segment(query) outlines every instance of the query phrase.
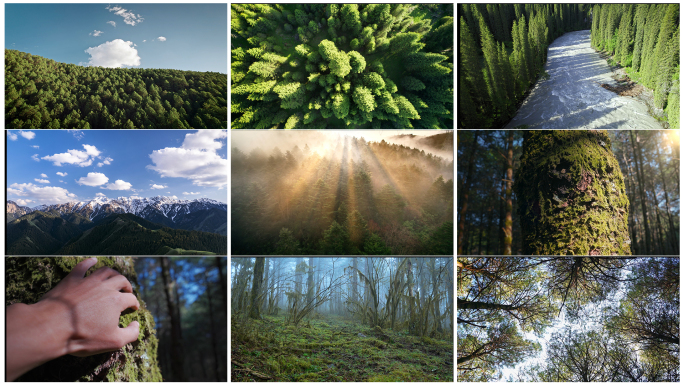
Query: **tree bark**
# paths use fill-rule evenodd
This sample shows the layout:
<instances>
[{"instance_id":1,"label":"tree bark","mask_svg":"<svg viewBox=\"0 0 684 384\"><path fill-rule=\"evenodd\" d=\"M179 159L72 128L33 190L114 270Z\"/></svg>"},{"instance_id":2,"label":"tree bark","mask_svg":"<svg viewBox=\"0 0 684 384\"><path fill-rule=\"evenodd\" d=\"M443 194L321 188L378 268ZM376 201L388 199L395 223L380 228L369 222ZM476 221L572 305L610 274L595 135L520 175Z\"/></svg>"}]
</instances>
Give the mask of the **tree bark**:
<instances>
[{"instance_id":1,"label":"tree bark","mask_svg":"<svg viewBox=\"0 0 684 384\"><path fill-rule=\"evenodd\" d=\"M130 344L119 350L86 357L78 357L67 355L57 358L30 371L18 378L17 381L41 382L58 381L162 381L157 354L157 338L153 316L140 296L133 259L128 256L111 257L99 256L97 264L89 269L89 274L104 266L117 270L131 282L134 293L140 304L140 308L134 312L125 311L119 320L119 326L124 327L136 319L140 325L140 341ZM6 306L17 303L34 304L46 293L57 285L84 257L7 257L5 261L5 275L7 280L5 290Z\"/></svg>"},{"instance_id":2,"label":"tree bark","mask_svg":"<svg viewBox=\"0 0 684 384\"><path fill-rule=\"evenodd\" d=\"M167 257L161 257L160 261L162 272L162 277L164 285L164 292L166 297L168 312L171 324L171 366L173 377L173 381L186 381L184 370L184 357L182 345L180 320L177 316L177 311L176 304L173 298L173 286L175 282L171 280L169 270L169 263Z\"/></svg>"},{"instance_id":3,"label":"tree bark","mask_svg":"<svg viewBox=\"0 0 684 384\"><path fill-rule=\"evenodd\" d=\"M223 306L224 314L228 315L227 314L227 292L226 279L224 273L223 267L221 262L221 258L217 257L214 258L216 268L217 268L218 272L221 291L223 302Z\"/></svg>"},{"instance_id":4,"label":"tree bark","mask_svg":"<svg viewBox=\"0 0 684 384\"><path fill-rule=\"evenodd\" d=\"M623 177L618 163L611 150L611 143L606 131L553 130L549 131L526 131L524 135L523 151L519 167L516 173L514 186L518 202L518 210L521 220L523 255L631 255L628 216L629 201L626 194Z\"/></svg>"},{"instance_id":5,"label":"tree bark","mask_svg":"<svg viewBox=\"0 0 684 384\"><path fill-rule=\"evenodd\" d=\"M644 235L645 239L645 250L644 254L652 254L651 235L646 207L646 198L644 190L643 163L642 163L640 154L641 150L640 146L638 142L638 137L635 139L634 131L630 131L630 137L635 158L635 162L638 184L638 190L640 194L641 206L643 218L643 223L645 231Z\"/></svg>"},{"instance_id":6,"label":"tree bark","mask_svg":"<svg viewBox=\"0 0 684 384\"><path fill-rule=\"evenodd\" d=\"M206 289L208 302L209 311L210 331L212 336L211 341L212 349L214 357L214 368L216 376L216 381L221 381L219 364L220 358L216 342L217 338L213 316L214 312L212 300L211 290L211 286L206 269L204 275Z\"/></svg>"},{"instance_id":7,"label":"tree bark","mask_svg":"<svg viewBox=\"0 0 684 384\"><path fill-rule=\"evenodd\" d=\"M672 250L672 254L679 255L679 243L677 233L675 229L670 207L670 203L669 196L667 190L667 184L666 179L664 176L662 159L659 148L656 142L656 151L658 158L658 164L659 172L662 184L666 202L666 206L668 218L669 229L670 233L667 237L669 241Z\"/></svg>"},{"instance_id":8,"label":"tree bark","mask_svg":"<svg viewBox=\"0 0 684 384\"><path fill-rule=\"evenodd\" d=\"M253 282L251 294L250 305L250 318L255 319L260 319L260 304L259 297L261 293L261 289L263 276L264 264L264 257L256 257L256 261L254 266L253 277Z\"/></svg>"},{"instance_id":9,"label":"tree bark","mask_svg":"<svg viewBox=\"0 0 684 384\"><path fill-rule=\"evenodd\" d=\"M513 210L512 199L513 171L513 140L514 134L513 130L509 130L508 135L508 140L507 144L508 148L506 162L507 160L506 185L506 216L503 230L505 238L504 241L504 255L512 255L513 228L512 211Z\"/></svg>"},{"instance_id":10,"label":"tree bark","mask_svg":"<svg viewBox=\"0 0 684 384\"><path fill-rule=\"evenodd\" d=\"M468 157L467 168L462 197L462 203L461 210L459 214L458 249L458 255L463 254L463 240L465 225L465 218L467 210L470 185L472 182L472 173L474 166L474 158L477 148L477 141L479 136L479 132L475 131L471 149Z\"/></svg>"}]
</instances>

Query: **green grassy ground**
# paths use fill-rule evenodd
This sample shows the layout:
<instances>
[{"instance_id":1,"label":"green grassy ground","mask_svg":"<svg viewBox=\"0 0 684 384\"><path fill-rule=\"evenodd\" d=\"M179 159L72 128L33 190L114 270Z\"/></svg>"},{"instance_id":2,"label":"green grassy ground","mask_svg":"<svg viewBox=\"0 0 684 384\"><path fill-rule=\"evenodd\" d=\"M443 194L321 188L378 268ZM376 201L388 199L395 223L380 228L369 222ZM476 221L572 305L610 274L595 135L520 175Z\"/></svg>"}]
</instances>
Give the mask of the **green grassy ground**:
<instances>
[{"instance_id":1,"label":"green grassy ground","mask_svg":"<svg viewBox=\"0 0 684 384\"><path fill-rule=\"evenodd\" d=\"M432 381L453 382L453 341L407 335L407 331L395 332L388 329L371 328L338 316L316 317L316 319L302 321L298 327L286 325L284 316L267 316L262 320L244 322L234 317L231 322L232 338L231 381L273 381L286 382L299 381L354 382L377 381L383 382L404 381L423 382Z\"/></svg>"}]
</instances>

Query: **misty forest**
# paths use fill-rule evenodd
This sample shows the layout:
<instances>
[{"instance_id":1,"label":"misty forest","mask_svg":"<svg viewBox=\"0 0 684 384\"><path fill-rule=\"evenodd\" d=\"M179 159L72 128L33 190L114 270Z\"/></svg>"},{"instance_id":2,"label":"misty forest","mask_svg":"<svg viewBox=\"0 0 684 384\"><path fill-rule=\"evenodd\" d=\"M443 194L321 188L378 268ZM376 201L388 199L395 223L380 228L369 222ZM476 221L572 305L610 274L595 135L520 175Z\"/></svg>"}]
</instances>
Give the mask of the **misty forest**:
<instances>
[{"instance_id":1,"label":"misty forest","mask_svg":"<svg viewBox=\"0 0 684 384\"><path fill-rule=\"evenodd\" d=\"M595 382L678 382L680 378L679 355L679 258L585 257L540 257L532 258L510 257L469 257L457 259L457 318L457 381Z\"/></svg>"},{"instance_id":2,"label":"misty forest","mask_svg":"<svg viewBox=\"0 0 684 384\"><path fill-rule=\"evenodd\" d=\"M679 134L666 131L531 131L521 132L509 131L458 131L458 255L679 255Z\"/></svg>"},{"instance_id":3,"label":"misty forest","mask_svg":"<svg viewBox=\"0 0 684 384\"><path fill-rule=\"evenodd\" d=\"M282 382L303 381L348 382L379 381L448 382L453 380L453 258L313 258L257 258L231 258L231 381L271 381Z\"/></svg>"},{"instance_id":4,"label":"misty forest","mask_svg":"<svg viewBox=\"0 0 684 384\"><path fill-rule=\"evenodd\" d=\"M453 4L231 4L231 128L299 128L310 129L333 128L443 128L450 129L453 124Z\"/></svg>"},{"instance_id":5,"label":"misty forest","mask_svg":"<svg viewBox=\"0 0 684 384\"><path fill-rule=\"evenodd\" d=\"M281 149L283 142L269 144L265 142L248 153L234 142L231 161L232 255L453 255L453 161L451 150L439 150L444 157L433 154L436 148L453 148L453 131L420 139L407 135L409 146L381 141L367 141L362 137L322 133L317 136L306 136L307 132L301 132L297 144L291 143ZM425 149L417 149L418 141Z\"/></svg>"}]
</instances>

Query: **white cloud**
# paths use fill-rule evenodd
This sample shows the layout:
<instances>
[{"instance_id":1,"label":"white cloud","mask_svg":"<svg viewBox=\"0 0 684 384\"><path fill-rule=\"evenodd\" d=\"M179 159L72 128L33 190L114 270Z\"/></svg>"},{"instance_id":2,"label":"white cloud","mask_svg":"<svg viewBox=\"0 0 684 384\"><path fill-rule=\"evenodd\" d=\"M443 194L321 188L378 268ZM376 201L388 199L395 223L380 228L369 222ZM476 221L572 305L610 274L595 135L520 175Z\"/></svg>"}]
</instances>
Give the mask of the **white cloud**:
<instances>
[{"instance_id":1,"label":"white cloud","mask_svg":"<svg viewBox=\"0 0 684 384\"><path fill-rule=\"evenodd\" d=\"M116 22L112 21L108 21L106 22L114 27L116 27Z\"/></svg>"},{"instance_id":2,"label":"white cloud","mask_svg":"<svg viewBox=\"0 0 684 384\"><path fill-rule=\"evenodd\" d=\"M83 144L85 151L72 149L67 151L67 153L54 154L54 155L42 157L43 160L52 161L55 166L62 166L62 164L71 164L83 167L90 166L101 152L94 146Z\"/></svg>"},{"instance_id":3,"label":"white cloud","mask_svg":"<svg viewBox=\"0 0 684 384\"><path fill-rule=\"evenodd\" d=\"M141 65L140 57L138 55L138 51L133 47L133 43L130 41L124 41L121 39L115 39L115 40L104 43L96 47L91 47L84 51L92 56L91 57L88 63L89 66L99 66L107 68L120 68L123 66L137 66Z\"/></svg>"},{"instance_id":4,"label":"white cloud","mask_svg":"<svg viewBox=\"0 0 684 384\"><path fill-rule=\"evenodd\" d=\"M92 31L94 32L92 32L88 34L96 37L99 36L104 32L97 30Z\"/></svg>"},{"instance_id":5,"label":"white cloud","mask_svg":"<svg viewBox=\"0 0 684 384\"><path fill-rule=\"evenodd\" d=\"M85 137L85 132L82 130L67 130L72 133L75 138L80 141L81 139Z\"/></svg>"},{"instance_id":6,"label":"white cloud","mask_svg":"<svg viewBox=\"0 0 684 384\"><path fill-rule=\"evenodd\" d=\"M169 147L154 151L149 156L154 164L146 167L156 171L163 177L179 177L192 180L193 185L215 187L220 189L227 185L228 160L220 156L216 151L225 145L221 140L227 138L227 131L219 130L203 130L193 134L187 134L181 148Z\"/></svg>"},{"instance_id":7,"label":"white cloud","mask_svg":"<svg viewBox=\"0 0 684 384\"><path fill-rule=\"evenodd\" d=\"M32 200L17 199L15 202L19 205L21 206L25 206L34 201Z\"/></svg>"},{"instance_id":8,"label":"white cloud","mask_svg":"<svg viewBox=\"0 0 684 384\"><path fill-rule=\"evenodd\" d=\"M178 197L174 195L169 197L173 199L178 199Z\"/></svg>"},{"instance_id":9,"label":"white cloud","mask_svg":"<svg viewBox=\"0 0 684 384\"><path fill-rule=\"evenodd\" d=\"M152 184L151 187L151 189L162 189L166 188L166 186L154 184Z\"/></svg>"},{"instance_id":10,"label":"white cloud","mask_svg":"<svg viewBox=\"0 0 684 384\"><path fill-rule=\"evenodd\" d=\"M78 180L76 180L79 185L96 186L103 185L109 180L104 174L95 172L91 172L87 174L87 177L82 177Z\"/></svg>"},{"instance_id":11,"label":"white cloud","mask_svg":"<svg viewBox=\"0 0 684 384\"><path fill-rule=\"evenodd\" d=\"M32 154L32 159L36 161L40 161L41 160L37 157L39 156L38 154L34 154L33 156Z\"/></svg>"},{"instance_id":12,"label":"white cloud","mask_svg":"<svg viewBox=\"0 0 684 384\"><path fill-rule=\"evenodd\" d=\"M106 7L110 12L114 12L115 14L124 18L124 23L134 26L144 20L139 14L135 14L121 7L117 6L113 7L108 6Z\"/></svg>"},{"instance_id":13,"label":"white cloud","mask_svg":"<svg viewBox=\"0 0 684 384\"><path fill-rule=\"evenodd\" d=\"M61 183L67 183L65 181L61 180L58 181Z\"/></svg>"},{"instance_id":14,"label":"white cloud","mask_svg":"<svg viewBox=\"0 0 684 384\"><path fill-rule=\"evenodd\" d=\"M37 145L33 145L30 147L37 149L39 149L39 146Z\"/></svg>"},{"instance_id":15,"label":"white cloud","mask_svg":"<svg viewBox=\"0 0 684 384\"><path fill-rule=\"evenodd\" d=\"M147 41L145 40L143 40L143 43Z\"/></svg>"},{"instance_id":16,"label":"white cloud","mask_svg":"<svg viewBox=\"0 0 684 384\"><path fill-rule=\"evenodd\" d=\"M183 195L198 195L201 193L199 192L183 192Z\"/></svg>"},{"instance_id":17,"label":"white cloud","mask_svg":"<svg viewBox=\"0 0 684 384\"><path fill-rule=\"evenodd\" d=\"M44 174L39 175L44 178L45 178L49 177L47 175L43 173Z\"/></svg>"},{"instance_id":18,"label":"white cloud","mask_svg":"<svg viewBox=\"0 0 684 384\"><path fill-rule=\"evenodd\" d=\"M50 181L49 180L41 179L37 179L37 178L33 180L39 183L50 183Z\"/></svg>"},{"instance_id":19,"label":"white cloud","mask_svg":"<svg viewBox=\"0 0 684 384\"><path fill-rule=\"evenodd\" d=\"M167 40L165 37L161 36L157 38L159 39L158 40L163 42Z\"/></svg>"},{"instance_id":20,"label":"white cloud","mask_svg":"<svg viewBox=\"0 0 684 384\"><path fill-rule=\"evenodd\" d=\"M67 176L67 173L65 172L56 172L56 174L63 177Z\"/></svg>"},{"instance_id":21,"label":"white cloud","mask_svg":"<svg viewBox=\"0 0 684 384\"><path fill-rule=\"evenodd\" d=\"M110 165L113 160L112 158L108 157L101 162L97 164L97 167L102 167L104 165Z\"/></svg>"},{"instance_id":22,"label":"white cloud","mask_svg":"<svg viewBox=\"0 0 684 384\"><path fill-rule=\"evenodd\" d=\"M127 190L131 189L132 185L131 183L126 182L122 180L117 180L113 183L111 183L105 187L107 188L105 189L114 190Z\"/></svg>"},{"instance_id":23,"label":"white cloud","mask_svg":"<svg viewBox=\"0 0 684 384\"><path fill-rule=\"evenodd\" d=\"M9 131L7 131L7 136L9 140L16 141L18 138L18 136Z\"/></svg>"},{"instance_id":24,"label":"white cloud","mask_svg":"<svg viewBox=\"0 0 684 384\"><path fill-rule=\"evenodd\" d=\"M35 137L35 133L31 131L19 131L19 134L23 137L29 140L31 140Z\"/></svg>"},{"instance_id":25,"label":"white cloud","mask_svg":"<svg viewBox=\"0 0 684 384\"><path fill-rule=\"evenodd\" d=\"M77 200L77 196L65 189L60 187L42 187L29 183L20 184L14 183L7 190L8 195L26 197L25 202L30 200L42 204L51 204L66 203L72 201Z\"/></svg>"},{"instance_id":26,"label":"white cloud","mask_svg":"<svg viewBox=\"0 0 684 384\"><path fill-rule=\"evenodd\" d=\"M107 197L104 193L98 192L97 194L96 192L96 197Z\"/></svg>"}]
</instances>

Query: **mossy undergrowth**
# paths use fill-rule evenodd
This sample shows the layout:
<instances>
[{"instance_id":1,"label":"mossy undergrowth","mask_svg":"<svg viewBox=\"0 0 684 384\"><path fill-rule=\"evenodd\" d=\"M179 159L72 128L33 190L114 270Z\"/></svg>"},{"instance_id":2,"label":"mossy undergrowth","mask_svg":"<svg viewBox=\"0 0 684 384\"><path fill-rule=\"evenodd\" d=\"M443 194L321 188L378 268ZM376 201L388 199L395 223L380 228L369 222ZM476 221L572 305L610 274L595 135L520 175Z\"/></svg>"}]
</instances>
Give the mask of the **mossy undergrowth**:
<instances>
[{"instance_id":1,"label":"mossy undergrowth","mask_svg":"<svg viewBox=\"0 0 684 384\"><path fill-rule=\"evenodd\" d=\"M453 341L408 335L406 331L398 332L387 329L372 328L340 316L325 316L315 315L316 319L305 320L297 327L286 325L285 316L266 316L261 320L244 320L233 317L231 324L232 335L231 346L231 381L267 381L290 382L294 381L357 382L375 381L380 382L407 381L419 382L438 381L453 381Z\"/></svg>"}]
</instances>

